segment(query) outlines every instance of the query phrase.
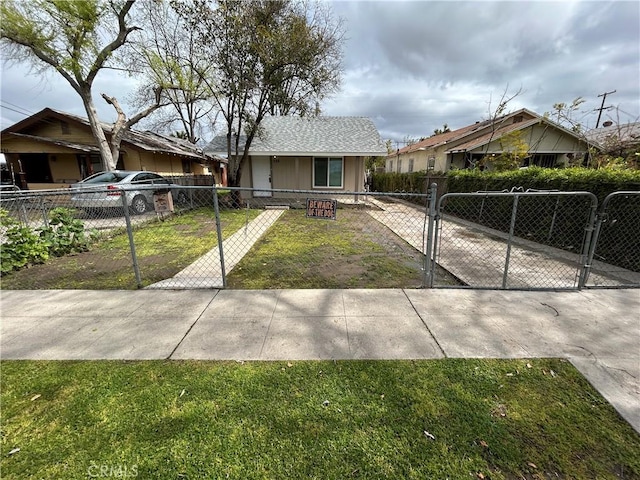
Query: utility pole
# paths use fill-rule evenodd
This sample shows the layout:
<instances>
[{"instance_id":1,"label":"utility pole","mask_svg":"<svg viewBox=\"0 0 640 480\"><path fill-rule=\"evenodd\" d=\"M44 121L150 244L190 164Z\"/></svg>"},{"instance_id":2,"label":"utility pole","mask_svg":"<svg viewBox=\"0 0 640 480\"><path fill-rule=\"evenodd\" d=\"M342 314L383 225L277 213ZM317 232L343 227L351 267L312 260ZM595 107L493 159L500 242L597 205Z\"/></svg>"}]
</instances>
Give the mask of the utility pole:
<instances>
[{"instance_id":1,"label":"utility pole","mask_svg":"<svg viewBox=\"0 0 640 480\"><path fill-rule=\"evenodd\" d=\"M615 89L614 91L608 92L598 95L598 97L603 97L602 103L600 108L598 109L594 109L594 111L599 111L598 119L597 120L596 127L594 128L598 128L600 123L601 115L603 110L613 108L612 106L604 107L604 105L607 95L608 95L612 94L617 92L616 91Z\"/></svg>"}]
</instances>

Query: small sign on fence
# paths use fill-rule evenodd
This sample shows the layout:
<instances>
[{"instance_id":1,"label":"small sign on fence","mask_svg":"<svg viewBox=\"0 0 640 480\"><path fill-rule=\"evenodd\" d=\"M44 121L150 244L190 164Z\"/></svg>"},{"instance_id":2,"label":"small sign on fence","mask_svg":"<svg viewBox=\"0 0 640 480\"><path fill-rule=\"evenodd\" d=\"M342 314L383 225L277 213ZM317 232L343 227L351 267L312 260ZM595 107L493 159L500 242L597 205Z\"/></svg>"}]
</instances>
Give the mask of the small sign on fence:
<instances>
[{"instance_id":1,"label":"small sign on fence","mask_svg":"<svg viewBox=\"0 0 640 480\"><path fill-rule=\"evenodd\" d=\"M336 220L337 204L337 200L317 199L306 199L306 218L318 218Z\"/></svg>"},{"instance_id":2,"label":"small sign on fence","mask_svg":"<svg viewBox=\"0 0 640 480\"><path fill-rule=\"evenodd\" d=\"M174 212L174 208L173 201L171 191L158 191L153 193L154 209L157 213Z\"/></svg>"}]
</instances>

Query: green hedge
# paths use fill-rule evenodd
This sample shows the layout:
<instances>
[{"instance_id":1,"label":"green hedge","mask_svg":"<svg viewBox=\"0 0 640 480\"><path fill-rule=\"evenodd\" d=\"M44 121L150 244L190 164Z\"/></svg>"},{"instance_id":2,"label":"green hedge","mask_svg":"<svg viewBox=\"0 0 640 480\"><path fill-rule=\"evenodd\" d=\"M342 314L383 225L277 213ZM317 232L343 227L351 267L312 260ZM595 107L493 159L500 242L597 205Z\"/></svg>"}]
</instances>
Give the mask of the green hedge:
<instances>
[{"instance_id":1,"label":"green hedge","mask_svg":"<svg viewBox=\"0 0 640 480\"><path fill-rule=\"evenodd\" d=\"M634 170L587 169L583 168L551 169L532 167L527 169L503 172L484 172L472 170L451 171L448 175L448 189L449 193L510 190L515 187L540 190L579 191L591 192L597 197L599 209L608 195L617 191L640 191L640 171ZM544 244L579 253L584 237L584 227L589 217L589 200L585 197L567 197L557 200L552 197L527 200L533 203L528 212L524 203L520 202L518 212L522 211L516 226L516 235ZM636 247L640 232L640 195L614 197L607 209L609 222L604 223L596 251L596 259L634 271L640 271L640 256ZM511 200L504 198L492 199L483 203L471 198L453 198L447 207L450 214L506 232L509 228L511 213Z\"/></svg>"},{"instance_id":2,"label":"green hedge","mask_svg":"<svg viewBox=\"0 0 640 480\"><path fill-rule=\"evenodd\" d=\"M514 187L521 187L526 189L573 191L586 191L595 194L600 204L609 193L623 190L640 191L640 170L622 170L575 168L553 169L537 167L531 167L526 169L501 172L492 172L473 170L456 170L448 173L448 192L500 191L505 189L510 190Z\"/></svg>"},{"instance_id":3,"label":"green hedge","mask_svg":"<svg viewBox=\"0 0 640 480\"><path fill-rule=\"evenodd\" d=\"M426 193L425 185L428 177L425 172L415 172L413 173L374 173L372 180L372 190L376 192L397 192L420 193Z\"/></svg>"}]
</instances>

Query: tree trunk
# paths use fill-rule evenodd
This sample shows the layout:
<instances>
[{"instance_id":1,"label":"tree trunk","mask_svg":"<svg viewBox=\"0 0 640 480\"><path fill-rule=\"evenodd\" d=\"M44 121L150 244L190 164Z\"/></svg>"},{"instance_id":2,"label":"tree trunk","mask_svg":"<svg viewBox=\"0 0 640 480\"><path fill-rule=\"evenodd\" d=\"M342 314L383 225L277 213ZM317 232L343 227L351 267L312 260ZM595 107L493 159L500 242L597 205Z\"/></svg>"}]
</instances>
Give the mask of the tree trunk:
<instances>
[{"instance_id":1,"label":"tree trunk","mask_svg":"<svg viewBox=\"0 0 640 480\"><path fill-rule=\"evenodd\" d=\"M88 117L92 132L97 142L102 161L103 169L106 171L111 171L116 169L116 165L117 159L114 160L109 144L99 119L97 111L93 103L92 97L90 92L84 91L82 97Z\"/></svg>"}]
</instances>

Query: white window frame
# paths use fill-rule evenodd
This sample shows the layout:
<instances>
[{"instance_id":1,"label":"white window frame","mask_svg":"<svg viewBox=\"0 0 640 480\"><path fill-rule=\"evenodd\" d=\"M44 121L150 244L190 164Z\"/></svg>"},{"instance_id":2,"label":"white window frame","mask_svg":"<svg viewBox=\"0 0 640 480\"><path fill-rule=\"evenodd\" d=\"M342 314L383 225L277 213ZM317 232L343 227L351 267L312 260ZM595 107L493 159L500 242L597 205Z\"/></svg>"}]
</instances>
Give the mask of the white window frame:
<instances>
[{"instance_id":1,"label":"white window frame","mask_svg":"<svg viewBox=\"0 0 640 480\"><path fill-rule=\"evenodd\" d=\"M343 189L344 187L345 164L344 157L313 157L312 174L312 187L315 189ZM316 180L315 176L316 170L315 166L316 160L328 160L327 169L326 186L320 186L316 185ZM331 171L330 166L331 160L341 160L341 177L339 186L330 186L329 183Z\"/></svg>"}]
</instances>

